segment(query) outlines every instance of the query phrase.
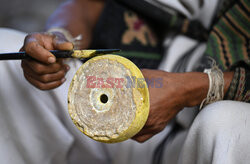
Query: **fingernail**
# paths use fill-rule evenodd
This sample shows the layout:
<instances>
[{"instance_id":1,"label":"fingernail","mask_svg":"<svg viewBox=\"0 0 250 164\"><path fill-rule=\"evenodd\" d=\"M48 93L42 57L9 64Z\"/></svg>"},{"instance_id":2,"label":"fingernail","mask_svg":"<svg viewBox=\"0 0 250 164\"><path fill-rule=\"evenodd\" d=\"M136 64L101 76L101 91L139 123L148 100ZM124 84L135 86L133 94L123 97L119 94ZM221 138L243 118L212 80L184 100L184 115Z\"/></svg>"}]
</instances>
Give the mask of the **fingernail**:
<instances>
[{"instance_id":1,"label":"fingernail","mask_svg":"<svg viewBox=\"0 0 250 164\"><path fill-rule=\"evenodd\" d=\"M49 63L55 63L56 60L55 57L49 57L48 60Z\"/></svg>"},{"instance_id":2,"label":"fingernail","mask_svg":"<svg viewBox=\"0 0 250 164\"><path fill-rule=\"evenodd\" d=\"M66 80L66 78L63 78L61 81L63 84Z\"/></svg>"}]
</instances>

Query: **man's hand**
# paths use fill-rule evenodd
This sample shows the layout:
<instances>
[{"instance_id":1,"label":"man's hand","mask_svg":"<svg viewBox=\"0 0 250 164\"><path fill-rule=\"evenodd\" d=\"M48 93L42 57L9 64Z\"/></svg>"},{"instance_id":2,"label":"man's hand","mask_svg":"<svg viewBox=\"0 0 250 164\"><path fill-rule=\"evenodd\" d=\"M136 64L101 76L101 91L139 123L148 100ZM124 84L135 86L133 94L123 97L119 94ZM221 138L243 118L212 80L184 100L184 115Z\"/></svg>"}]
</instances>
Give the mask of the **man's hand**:
<instances>
[{"instance_id":1,"label":"man's hand","mask_svg":"<svg viewBox=\"0 0 250 164\"><path fill-rule=\"evenodd\" d=\"M34 33L26 36L23 47L22 46L21 51L26 51L26 53L30 55L34 60L22 60L22 65L24 75L27 81L28 81L33 85L39 89L44 90L54 89L62 84L66 80L65 77L66 72L69 70L69 66L63 63L63 59L56 59L53 54L48 51L51 50L72 50L73 48L72 43L66 41L63 35L59 34L60 33L54 34L40 33Z\"/></svg>"},{"instance_id":2,"label":"man's hand","mask_svg":"<svg viewBox=\"0 0 250 164\"><path fill-rule=\"evenodd\" d=\"M24 73L25 78L32 84L36 87L42 90L47 90L55 88L61 85L65 80L64 76L69 68L67 65L63 64L63 60L56 60L52 54L47 50L69 50L73 49L73 45L66 40L60 33L56 33L56 35L52 36L45 33L35 33L27 36L23 47L21 50L26 52L32 57L37 60L23 60L22 65ZM84 40L81 41L80 46L81 49L85 49L90 45L92 37L92 32L94 28L105 5L106 1L104 0L72 0L66 2L59 7L50 18L47 24L46 30L55 27L61 27L71 32L72 36L76 36L80 35L84 36Z\"/></svg>"},{"instance_id":3,"label":"man's hand","mask_svg":"<svg viewBox=\"0 0 250 164\"><path fill-rule=\"evenodd\" d=\"M206 96L208 89L208 78L206 74L202 73L170 73L162 71L154 70L141 70L145 78L151 80L155 78L161 79L161 85L160 89L155 86L149 86L150 104L150 111L148 119L145 125L141 131L137 135L132 138L139 142L143 142L147 140L164 129L169 121L176 116L177 113L182 109L187 106L194 106L199 104Z\"/></svg>"}]
</instances>

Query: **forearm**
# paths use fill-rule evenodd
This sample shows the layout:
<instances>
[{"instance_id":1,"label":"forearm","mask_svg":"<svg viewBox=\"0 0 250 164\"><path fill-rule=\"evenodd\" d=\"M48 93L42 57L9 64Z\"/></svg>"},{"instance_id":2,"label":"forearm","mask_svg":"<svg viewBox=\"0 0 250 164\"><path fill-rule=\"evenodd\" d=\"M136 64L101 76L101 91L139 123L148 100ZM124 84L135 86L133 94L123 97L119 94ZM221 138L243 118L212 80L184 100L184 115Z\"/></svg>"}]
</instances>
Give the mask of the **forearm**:
<instances>
[{"instance_id":1,"label":"forearm","mask_svg":"<svg viewBox=\"0 0 250 164\"><path fill-rule=\"evenodd\" d=\"M81 42L80 48L86 48L90 45L92 38L92 33L95 26L101 13L105 3L105 0L73 0L66 2L59 7L52 15L49 19L46 26L46 30L47 30L54 27L60 27L64 28L70 32L73 37L77 36L81 34L83 38Z\"/></svg>"}]
</instances>

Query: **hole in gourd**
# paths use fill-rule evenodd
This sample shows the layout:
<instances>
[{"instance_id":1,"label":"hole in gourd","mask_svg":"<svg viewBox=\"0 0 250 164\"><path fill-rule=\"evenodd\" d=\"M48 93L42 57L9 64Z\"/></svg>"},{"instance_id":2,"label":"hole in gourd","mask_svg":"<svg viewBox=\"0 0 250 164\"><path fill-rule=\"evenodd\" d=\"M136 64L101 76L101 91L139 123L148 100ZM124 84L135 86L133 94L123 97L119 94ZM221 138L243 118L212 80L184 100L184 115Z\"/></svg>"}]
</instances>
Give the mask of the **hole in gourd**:
<instances>
[{"instance_id":1,"label":"hole in gourd","mask_svg":"<svg viewBox=\"0 0 250 164\"><path fill-rule=\"evenodd\" d=\"M100 97L100 101L105 104L106 103L108 102L108 96L106 94L102 94Z\"/></svg>"}]
</instances>

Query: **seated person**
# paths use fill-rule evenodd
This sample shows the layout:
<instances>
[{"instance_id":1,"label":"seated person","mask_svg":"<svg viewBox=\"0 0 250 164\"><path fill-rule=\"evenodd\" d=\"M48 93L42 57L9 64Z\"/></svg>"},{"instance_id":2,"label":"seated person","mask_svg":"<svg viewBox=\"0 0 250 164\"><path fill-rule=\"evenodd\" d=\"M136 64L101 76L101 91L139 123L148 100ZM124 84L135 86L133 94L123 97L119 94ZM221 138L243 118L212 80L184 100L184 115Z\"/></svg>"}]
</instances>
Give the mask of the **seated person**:
<instances>
[{"instance_id":1,"label":"seated person","mask_svg":"<svg viewBox=\"0 0 250 164\"><path fill-rule=\"evenodd\" d=\"M1 74L6 83L0 83L1 118L1 128L5 133L1 137L1 157L6 164L12 160L16 163L43 163L47 161L51 163L80 163L84 161L91 163L149 163L153 162L188 163L210 163L215 160L219 163L227 163L226 159L235 163L241 163L248 160L249 156L241 156L238 150L240 149L247 154L250 142L246 139L249 135L248 129L250 125L247 121L247 115L249 115L249 104L237 101L249 102L249 54L247 41L249 22L246 21L246 11L249 7L249 2L241 0L225 6L225 10L220 9L222 15L218 16L216 9L219 2L208 4L202 1L188 2L170 2L164 1L164 7L159 7L158 2L135 1L137 5L122 0L112 1L101 1L76 0L67 2L58 9L50 19L47 26L47 32L30 34L25 39L22 49L37 60L22 60L23 78L19 62L2 62ZM129 141L115 145L108 145L92 141L78 132L69 120L66 114L67 109L66 98L68 85L74 73L82 62L73 60L68 61L56 60L48 50L71 50L74 46L81 49L92 48L120 48L124 50L123 55L131 60L141 68L149 68L142 71L146 78L163 77L163 88L149 88L150 94L150 115L144 128L132 139L146 143L140 144ZM203 54L214 57L219 65L219 68L212 64L208 74L199 72L179 73L170 73L165 71L180 72L193 71L197 67L197 63ZM197 109L183 108L201 105L205 108L198 114ZM48 91L43 92L31 87L24 79L39 89ZM224 153L229 143L232 146L229 153ZM224 99L229 99L234 101L215 102ZM83 39L73 39L81 34ZM164 41L164 57L161 45ZM140 7L140 3L145 6L144 10ZM235 15L240 16L239 20L235 19ZM205 42L208 33L207 48ZM206 65L208 59L201 63ZM206 33L207 29L211 29L211 32ZM15 103L9 102L10 97ZM213 157L213 152L219 155ZM162 17L156 17L161 13ZM157 68L165 70L153 70ZM223 122L215 122L219 119Z\"/></svg>"}]
</instances>

